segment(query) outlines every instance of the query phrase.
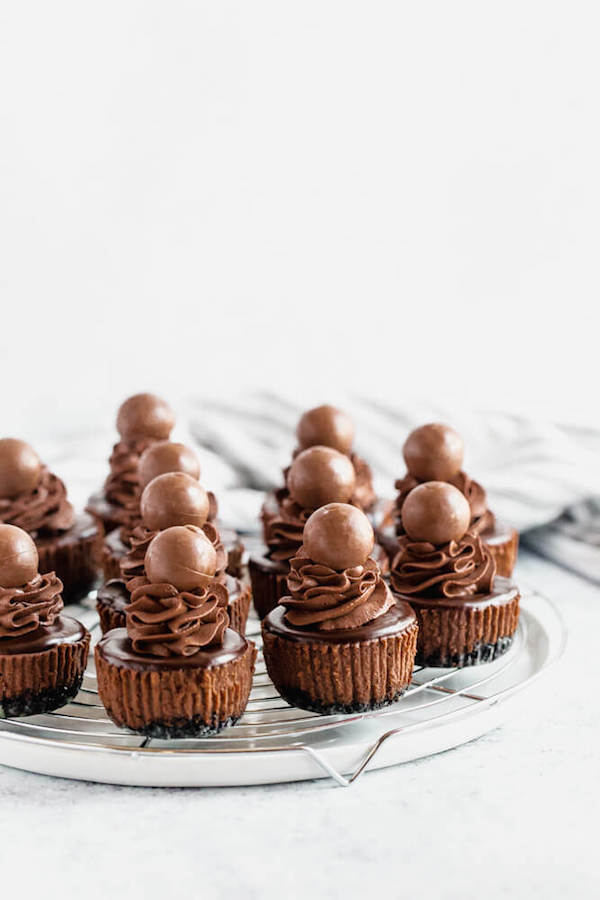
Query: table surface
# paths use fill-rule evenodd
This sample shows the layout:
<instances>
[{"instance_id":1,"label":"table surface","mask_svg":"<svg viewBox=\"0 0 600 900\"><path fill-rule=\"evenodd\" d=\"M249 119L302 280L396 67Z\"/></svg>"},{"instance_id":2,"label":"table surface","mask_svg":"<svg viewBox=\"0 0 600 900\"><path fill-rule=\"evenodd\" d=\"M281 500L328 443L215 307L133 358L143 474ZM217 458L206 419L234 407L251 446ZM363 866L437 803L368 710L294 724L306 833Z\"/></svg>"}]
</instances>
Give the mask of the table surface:
<instances>
[{"instance_id":1,"label":"table surface","mask_svg":"<svg viewBox=\"0 0 600 900\"><path fill-rule=\"evenodd\" d=\"M423 760L366 774L348 790L327 781L236 789L159 789L118 787L57 779L0 767L0 829L11 838L0 850L4 888L13 881L23 897L43 889L45 897L70 896L78 883L86 883L85 896L153 897L195 888L203 898L243 895L245 899L272 897L357 897L384 887L388 896L405 896L412 890L432 900L463 897L481 891L488 900L498 897L593 897L600 887L596 854L596 825L593 815L600 799L598 740L600 732L594 665L600 621L600 590L578 577L532 555L522 553L517 574L550 596L562 610L569 626L569 641L563 661L547 676L530 709L500 729L462 747Z\"/></svg>"}]
</instances>

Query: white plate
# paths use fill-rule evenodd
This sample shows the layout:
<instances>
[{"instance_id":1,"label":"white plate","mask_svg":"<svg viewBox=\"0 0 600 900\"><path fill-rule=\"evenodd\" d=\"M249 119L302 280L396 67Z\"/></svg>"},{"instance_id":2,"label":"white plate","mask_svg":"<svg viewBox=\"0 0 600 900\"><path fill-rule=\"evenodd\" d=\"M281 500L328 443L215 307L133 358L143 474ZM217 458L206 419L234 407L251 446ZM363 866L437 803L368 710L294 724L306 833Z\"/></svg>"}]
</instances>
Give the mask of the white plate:
<instances>
[{"instance_id":1,"label":"white plate","mask_svg":"<svg viewBox=\"0 0 600 900\"><path fill-rule=\"evenodd\" d=\"M565 627L558 613L549 601L534 591L524 591L520 624L511 650L495 662L466 669L416 669L411 686L402 699L386 709L366 714L322 717L289 706L276 693L259 658L248 709L238 724L215 736L198 740L161 741L145 739L112 725L98 699L92 658L80 693L72 703L48 715L0 721L0 763L42 774L126 785L161 786L230 786L295 781L330 776L346 786L364 770L380 768L433 754L472 740L502 723L516 704L531 701L527 689L561 656L565 641ZM73 610L96 633L98 616L89 607ZM248 633L257 634L259 624L252 619Z\"/></svg>"}]
</instances>

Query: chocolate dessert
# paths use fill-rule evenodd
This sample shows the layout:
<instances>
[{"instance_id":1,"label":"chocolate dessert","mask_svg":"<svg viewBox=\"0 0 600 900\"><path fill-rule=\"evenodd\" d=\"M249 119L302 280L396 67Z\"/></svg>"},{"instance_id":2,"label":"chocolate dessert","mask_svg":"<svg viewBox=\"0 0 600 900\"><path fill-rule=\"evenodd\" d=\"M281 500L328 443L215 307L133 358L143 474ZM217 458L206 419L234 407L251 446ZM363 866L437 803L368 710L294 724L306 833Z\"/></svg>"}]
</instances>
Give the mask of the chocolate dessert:
<instances>
[{"instance_id":1,"label":"chocolate dessert","mask_svg":"<svg viewBox=\"0 0 600 900\"><path fill-rule=\"evenodd\" d=\"M68 499L64 483L43 464L31 446L21 440L6 438L0 441L0 523L14 525L28 532L35 542L42 571L55 571L63 584L63 593L66 603L75 602L87 593L96 583L101 552L101 532L89 514L76 515Z\"/></svg>"},{"instance_id":2,"label":"chocolate dessert","mask_svg":"<svg viewBox=\"0 0 600 900\"><path fill-rule=\"evenodd\" d=\"M367 711L387 705L400 697L411 681L418 631L415 615L407 601L396 602L382 577L377 564L370 556L374 543L373 529L364 513L356 507L342 503L331 503L312 513L305 525L303 546L291 562L287 593L262 622L263 652L268 672L280 695L291 704L325 714Z\"/></svg>"},{"instance_id":3,"label":"chocolate dessert","mask_svg":"<svg viewBox=\"0 0 600 900\"><path fill-rule=\"evenodd\" d=\"M377 541L387 553L390 565L398 549L398 538L404 535L402 513L405 500L417 485L431 481L442 481L451 484L460 490L468 500L471 511L470 530L480 535L494 557L499 575L510 577L516 561L518 546L518 534L516 530L498 521L487 505L486 493L483 487L463 471L464 445L461 437L449 426L434 423L417 428L408 437L402 450L407 468L406 475L394 483L398 492L394 505L384 518L377 532Z\"/></svg>"},{"instance_id":4,"label":"chocolate dessert","mask_svg":"<svg viewBox=\"0 0 600 900\"><path fill-rule=\"evenodd\" d=\"M171 527L157 533L149 543L143 561L144 575L138 577L126 610L126 627L112 630L97 645L95 653L99 695L110 717L116 724L151 737L178 738L213 734L236 721L243 713L249 696L256 653L254 645L229 627L227 588L217 579L218 553L202 528L187 525Z\"/></svg>"},{"instance_id":5,"label":"chocolate dessert","mask_svg":"<svg viewBox=\"0 0 600 900\"><path fill-rule=\"evenodd\" d=\"M348 502L355 494L356 473L349 457L329 447L315 446L298 453L287 473L287 486L285 492L279 496L276 510L265 525L265 540L268 549L264 556L252 556L249 561L249 570L255 609L261 618L276 607L279 600L287 591L287 579L290 561L298 552L302 544L304 525L314 510L331 502Z\"/></svg>"},{"instance_id":6,"label":"chocolate dessert","mask_svg":"<svg viewBox=\"0 0 600 900\"><path fill-rule=\"evenodd\" d=\"M138 493L139 477L138 470L140 457L147 448L157 442L167 440L175 424L174 414L164 400L150 393L141 393L128 398L119 408L116 424L120 439L114 446L109 462L110 470L103 489L90 497L86 509L100 524L106 534L128 522L132 505L134 509Z\"/></svg>"},{"instance_id":7,"label":"chocolate dessert","mask_svg":"<svg viewBox=\"0 0 600 900\"><path fill-rule=\"evenodd\" d=\"M13 525L1 524L0 529L0 717L16 717L48 712L63 706L68 699L75 696L80 688L87 660L90 638L85 628L74 619L61 615L63 607L61 582L54 572L39 575L39 560L35 543L27 532Z\"/></svg>"},{"instance_id":8,"label":"chocolate dessert","mask_svg":"<svg viewBox=\"0 0 600 900\"><path fill-rule=\"evenodd\" d=\"M244 633L250 605L250 590L237 579L227 574L227 555L218 531L214 524L208 521L210 509L210 498L206 491L195 478L182 472L169 472L153 478L143 490L140 501L140 518L128 535L128 550L120 558L119 578L110 580L98 591L97 606L103 633L113 628L124 626L126 609L132 592L137 586L137 578L144 577L144 560L147 548L155 535L160 531L176 525L195 525L202 529L215 549L217 564L215 578L226 587L229 598L228 611L232 627Z\"/></svg>"},{"instance_id":9,"label":"chocolate dessert","mask_svg":"<svg viewBox=\"0 0 600 900\"><path fill-rule=\"evenodd\" d=\"M418 485L409 493L402 507L403 534L399 539L396 554L391 565L391 586L399 602L409 602L415 611L419 625L416 662L424 666L464 667L494 660L509 648L518 624L520 593L506 577L495 577L496 566L492 553L472 526L472 510L467 499L459 489L446 482L433 481Z\"/></svg>"},{"instance_id":10,"label":"chocolate dessert","mask_svg":"<svg viewBox=\"0 0 600 900\"><path fill-rule=\"evenodd\" d=\"M352 450L355 430L351 418L343 411L329 405L323 405L306 411L299 420L296 431L298 444L293 453L293 459L304 450L314 446L323 446L331 448L349 457L355 470L355 487L351 503L367 513L374 508L377 500L372 481L372 473L368 463ZM289 467L284 470L284 486L268 494L261 512L261 521L265 543L267 529L271 518L277 514L282 501L288 495L287 482Z\"/></svg>"},{"instance_id":11,"label":"chocolate dessert","mask_svg":"<svg viewBox=\"0 0 600 900\"><path fill-rule=\"evenodd\" d=\"M120 561L128 551L132 534L141 523L140 502L142 492L148 483L160 475L175 472L181 472L196 480L200 478L200 466L194 451L179 442L159 441L148 447L141 455L138 466L138 486L123 511L123 525L108 534L104 541L102 565L105 580L120 577ZM235 531L219 529L228 557L227 572L238 578L241 574L241 565L244 547ZM209 504L208 521L216 524L218 512L218 504L215 496L211 491L207 492Z\"/></svg>"}]
</instances>

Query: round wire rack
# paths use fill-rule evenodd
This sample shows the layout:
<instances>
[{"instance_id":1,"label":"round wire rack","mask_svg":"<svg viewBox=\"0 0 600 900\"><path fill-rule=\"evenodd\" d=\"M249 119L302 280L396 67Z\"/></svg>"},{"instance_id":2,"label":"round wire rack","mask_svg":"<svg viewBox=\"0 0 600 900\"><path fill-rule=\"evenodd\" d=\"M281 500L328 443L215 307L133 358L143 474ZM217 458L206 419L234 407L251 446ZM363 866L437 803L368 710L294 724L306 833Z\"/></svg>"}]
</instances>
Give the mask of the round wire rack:
<instances>
[{"instance_id":1,"label":"round wire rack","mask_svg":"<svg viewBox=\"0 0 600 900\"><path fill-rule=\"evenodd\" d=\"M237 724L212 737L165 741L142 737L112 724L98 698L93 652L78 696L66 706L49 714L0 721L0 762L41 773L132 785L202 786L269 783L329 776L346 787L368 768L381 767L435 753L477 737L504 721L507 705L561 656L565 641L565 629L561 617L549 601L534 590L523 591L520 624L510 651L494 662L465 669L414 669L412 681L404 696L389 707L369 713L322 716L290 706L278 694L267 674L261 650L260 623L251 616L247 632L260 649L247 710ZM93 644L100 635L94 592L82 604L68 609L91 630Z\"/></svg>"}]
</instances>

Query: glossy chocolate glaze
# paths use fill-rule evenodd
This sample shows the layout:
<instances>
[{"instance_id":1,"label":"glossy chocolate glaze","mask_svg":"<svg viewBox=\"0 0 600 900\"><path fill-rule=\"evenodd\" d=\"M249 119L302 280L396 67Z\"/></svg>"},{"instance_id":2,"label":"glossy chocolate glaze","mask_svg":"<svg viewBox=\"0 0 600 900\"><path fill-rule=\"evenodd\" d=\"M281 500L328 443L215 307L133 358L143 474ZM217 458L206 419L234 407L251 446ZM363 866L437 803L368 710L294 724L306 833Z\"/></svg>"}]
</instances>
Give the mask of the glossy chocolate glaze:
<instances>
[{"instance_id":1,"label":"glossy chocolate glaze","mask_svg":"<svg viewBox=\"0 0 600 900\"><path fill-rule=\"evenodd\" d=\"M118 528L110 532L105 538L105 546L112 556L116 558L121 558L128 552L128 548L122 540L120 534L120 529Z\"/></svg>"},{"instance_id":2,"label":"glossy chocolate glaze","mask_svg":"<svg viewBox=\"0 0 600 900\"><path fill-rule=\"evenodd\" d=\"M496 576L494 580L494 589L488 594L483 595L479 594L450 598L445 597L439 598L424 598L417 595L411 595L394 593L395 597L404 602L409 603L416 608L442 609L455 608L484 609L490 606L497 607L511 603L520 594L518 588L507 578Z\"/></svg>"},{"instance_id":3,"label":"glossy chocolate glaze","mask_svg":"<svg viewBox=\"0 0 600 900\"><path fill-rule=\"evenodd\" d=\"M416 617L409 603L404 600L397 600L396 605L385 613L374 620L354 629L343 629L327 631L322 631L297 627L289 624L285 617L285 608L280 605L269 613L263 621L263 629L274 635L298 642L306 641L338 644L343 643L361 642L395 635L408 628L416 622Z\"/></svg>"},{"instance_id":4,"label":"glossy chocolate glaze","mask_svg":"<svg viewBox=\"0 0 600 900\"><path fill-rule=\"evenodd\" d=\"M159 658L137 653L133 649L125 627L109 631L97 645L96 652L109 664L139 671L207 668L219 666L240 658L247 652L250 646L246 640L234 630L227 628L224 633L222 646L206 647L189 656Z\"/></svg>"},{"instance_id":5,"label":"glossy chocolate glaze","mask_svg":"<svg viewBox=\"0 0 600 900\"><path fill-rule=\"evenodd\" d=\"M274 575L288 575L290 570L289 562L284 560L273 560L265 555L260 557L254 556L250 557L249 565L254 566L262 571L262 572Z\"/></svg>"},{"instance_id":6,"label":"glossy chocolate glaze","mask_svg":"<svg viewBox=\"0 0 600 900\"><path fill-rule=\"evenodd\" d=\"M30 654L39 653L61 644L71 644L79 642L85 638L87 631L79 621L67 616L59 616L51 626L43 626L32 632L17 638L0 638L0 656L5 655Z\"/></svg>"},{"instance_id":7,"label":"glossy chocolate glaze","mask_svg":"<svg viewBox=\"0 0 600 900\"><path fill-rule=\"evenodd\" d=\"M103 489L90 496L86 505L86 511L95 518L101 521L106 532L111 531L122 524L123 516L123 507L113 503L106 498Z\"/></svg>"},{"instance_id":8,"label":"glossy chocolate glaze","mask_svg":"<svg viewBox=\"0 0 600 900\"><path fill-rule=\"evenodd\" d=\"M77 516L72 526L66 531L61 533L34 539L39 552L46 548L60 548L70 546L83 540L87 540L95 537L98 533L98 525L90 514L84 513Z\"/></svg>"}]
</instances>

